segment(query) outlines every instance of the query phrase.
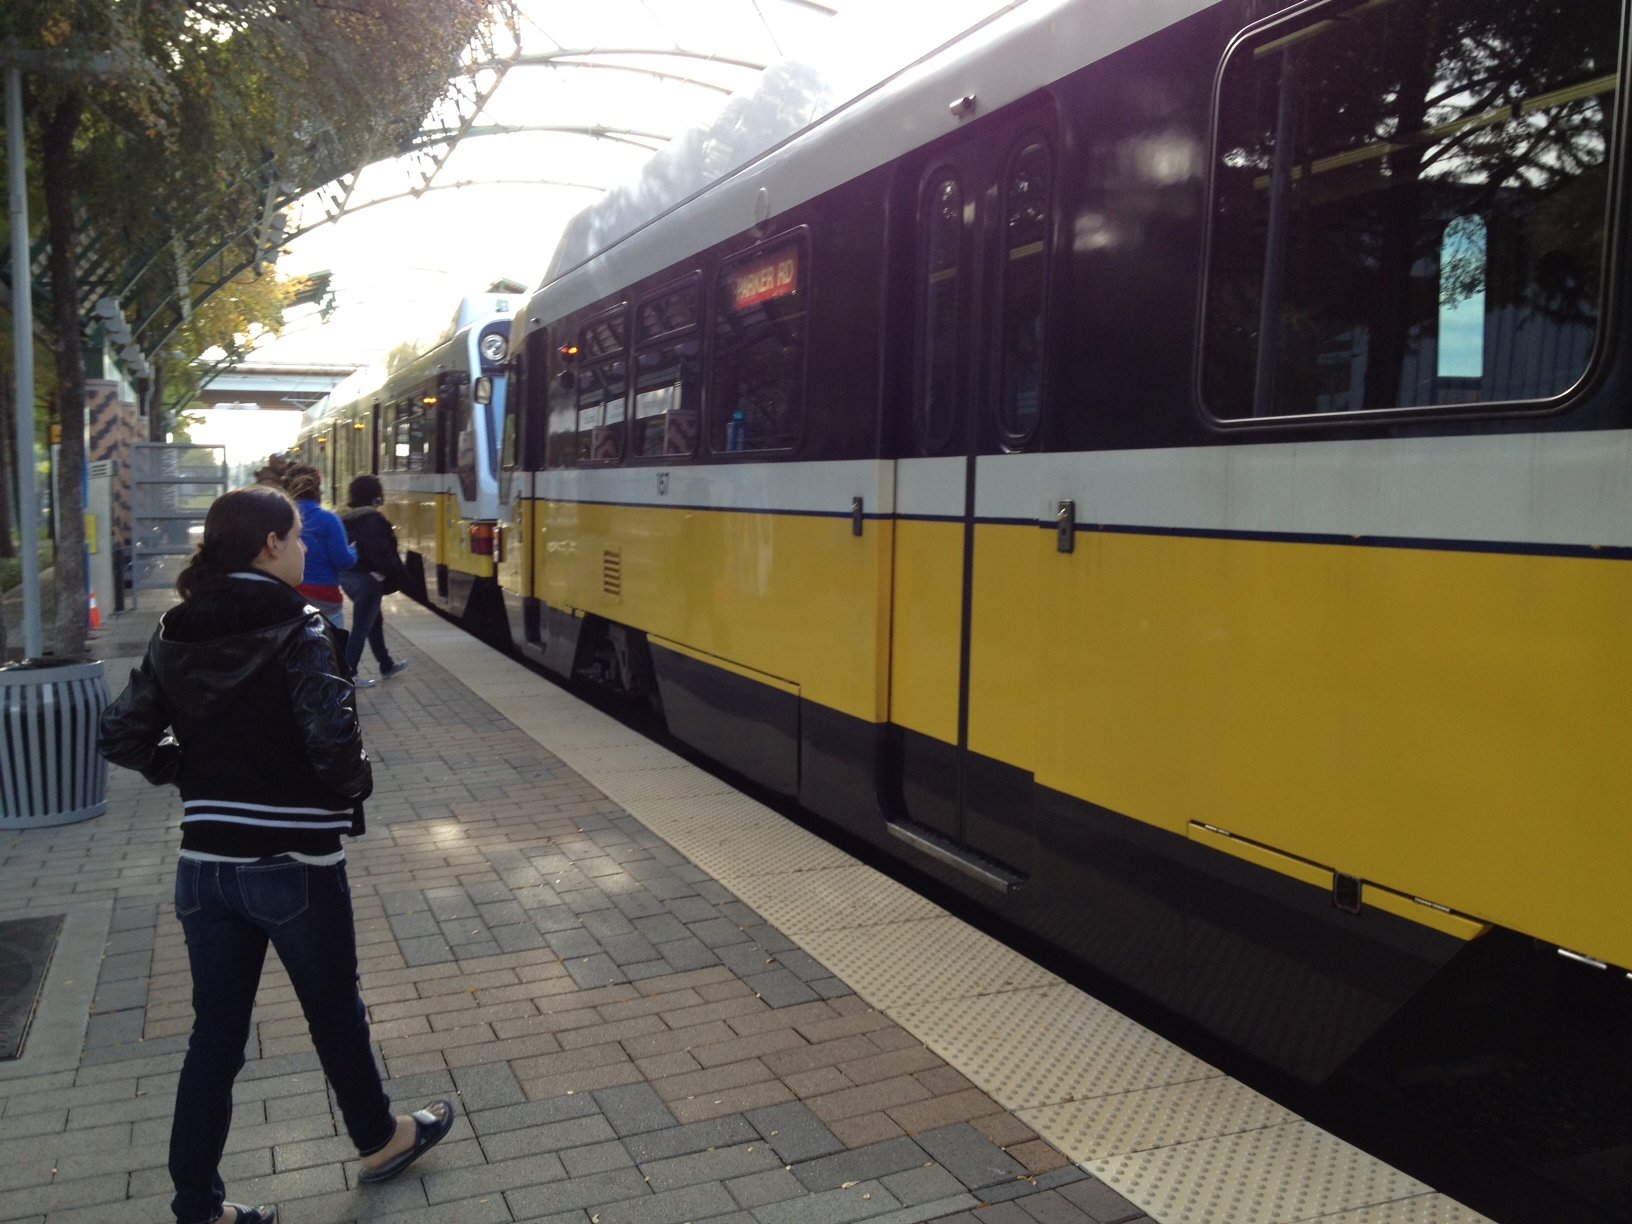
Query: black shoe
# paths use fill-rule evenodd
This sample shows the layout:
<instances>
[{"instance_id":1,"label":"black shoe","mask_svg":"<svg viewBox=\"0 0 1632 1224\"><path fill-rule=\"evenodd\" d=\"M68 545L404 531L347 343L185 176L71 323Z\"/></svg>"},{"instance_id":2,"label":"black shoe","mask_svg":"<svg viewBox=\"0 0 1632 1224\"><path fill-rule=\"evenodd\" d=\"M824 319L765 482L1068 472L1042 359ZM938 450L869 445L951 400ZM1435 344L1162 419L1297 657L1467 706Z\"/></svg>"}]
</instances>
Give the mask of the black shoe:
<instances>
[{"instance_id":1,"label":"black shoe","mask_svg":"<svg viewBox=\"0 0 1632 1224\"><path fill-rule=\"evenodd\" d=\"M416 1126L415 1140L411 1147L384 1164L374 1168L364 1167L358 1174L358 1183L373 1184L388 1181L402 1172L442 1139L452 1127L455 1117L454 1107L449 1100L438 1100L410 1115ZM434 1111L438 1106L442 1107L440 1115Z\"/></svg>"},{"instance_id":2,"label":"black shoe","mask_svg":"<svg viewBox=\"0 0 1632 1224\"><path fill-rule=\"evenodd\" d=\"M223 1203L223 1212L215 1218L219 1221L224 1218L226 1208L231 1207L236 1212L236 1224L276 1224L277 1210L276 1205L264 1205L253 1207L231 1203Z\"/></svg>"},{"instance_id":3,"label":"black shoe","mask_svg":"<svg viewBox=\"0 0 1632 1224\"><path fill-rule=\"evenodd\" d=\"M410 660L405 659L403 660L395 661L381 668L381 677L388 677L399 674L410 666Z\"/></svg>"}]
</instances>

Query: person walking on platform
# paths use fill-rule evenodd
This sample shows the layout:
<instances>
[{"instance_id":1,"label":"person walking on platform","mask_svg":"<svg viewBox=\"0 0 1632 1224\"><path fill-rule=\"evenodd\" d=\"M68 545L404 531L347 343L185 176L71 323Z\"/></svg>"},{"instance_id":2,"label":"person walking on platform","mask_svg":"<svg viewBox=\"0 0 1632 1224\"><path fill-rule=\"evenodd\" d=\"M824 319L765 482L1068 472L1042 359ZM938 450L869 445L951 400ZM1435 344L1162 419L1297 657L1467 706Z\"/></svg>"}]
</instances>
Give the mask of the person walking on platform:
<instances>
[{"instance_id":1,"label":"person walking on platform","mask_svg":"<svg viewBox=\"0 0 1632 1224\"><path fill-rule=\"evenodd\" d=\"M359 670L365 635L383 678L397 674L409 667L409 660L392 660L384 639L381 597L404 588L408 580L407 570L402 561L392 525L379 508L384 502L383 485L376 475L364 474L353 479L348 489L348 508L340 515L347 537L359 557L355 567L339 574L340 585L352 602L352 625L346 648L346 662L353 675ZM368 687L376 683L371 679L356 678L358 687Z\"/></svg>"},{"instance_id":2,"label":"person walking on platform","mask_svg":"<svg viewBox=\"0 0 1632 1224\"><path fill-rule=\"evenodd\" d=\"M233 1083L242 1065L267 945L275 947L299 998L316 1050L362 1164L359 1183L393 1178L447 1134L454 1120L453 1104L443 1099L409 1115L393 1115L373 1054L365 1005L359 993L355 927L341 836L364 832L363 804L372 792L372 770L362 742L353 696L330 626L295 589L305 570L301 517L284 490L262 485L227 492L207 510L202 544L176 581L183 602L165 613L127 687L101 716L98 748L107 760L179 789L183 810L174 906L189 949L194 1020L178 1084L168 1153L177 1224L273 1224L277 1208L227 1203L219 1168L231 1124Z\"/></svg>"},{"instance_id":3,"label":"person walking on platform","mask_svg":"<svg viewBox=\"0 0 1632 1224\"><path fill-rule=\"evenodd\" d=\"M299 508L306 548L305 571L296 588L338 629L344 629L344 601L338 575L354 566L358 558L337 515L321 506L322 477L317 468L304 464L296 464L287 469L283 485Z\"/></svg>"}]
</instances>

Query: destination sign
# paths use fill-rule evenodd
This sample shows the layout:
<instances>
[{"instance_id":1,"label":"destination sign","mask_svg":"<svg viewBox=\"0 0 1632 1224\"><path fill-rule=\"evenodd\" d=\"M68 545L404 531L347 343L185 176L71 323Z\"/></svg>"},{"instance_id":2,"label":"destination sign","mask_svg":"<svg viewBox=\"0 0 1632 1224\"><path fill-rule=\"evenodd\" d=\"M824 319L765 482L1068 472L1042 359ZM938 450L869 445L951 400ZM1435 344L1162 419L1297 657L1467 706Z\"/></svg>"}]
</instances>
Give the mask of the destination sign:
<instances>
[{"instance_id":1,"label":"destination sign","mask_svg":"<svg viewBox=\"0 0 1632 1224\"><path fill-rule=\"evenodd\" d=\"M799 288L799 273L798 246L790 246L744 266L731 273L734 310L741 311L764 302L796 293Z\"/></svg>"}]
</instances>

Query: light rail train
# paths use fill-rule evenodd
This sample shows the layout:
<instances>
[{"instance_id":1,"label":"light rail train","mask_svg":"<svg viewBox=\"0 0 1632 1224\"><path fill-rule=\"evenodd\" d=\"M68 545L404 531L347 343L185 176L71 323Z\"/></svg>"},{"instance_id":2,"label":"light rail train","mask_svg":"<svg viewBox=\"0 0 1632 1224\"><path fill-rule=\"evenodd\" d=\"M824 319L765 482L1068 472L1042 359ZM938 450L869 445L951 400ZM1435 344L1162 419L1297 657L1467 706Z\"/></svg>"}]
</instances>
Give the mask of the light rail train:
<instances>
[{"instance_id":1,"label":"light rail train","mask_svg":"<svg viewBox=\"0 0 1632 1224\"><path fill-rule=\"evenodd\" d=\"M475 626L556 673L651 700L672 734L728 768L917 866L1235 1050L1306 1083L1377 1081L1435 1120L1519 1149L1585 1211L1632 1214L1632 406L1628 350L1626 8L1622 0L1033 0L1013 6L880 83L852 93L788 66L577 218L512 330L507 410L497 413L495 592ZM1586 1115L1564 1138L1542 1103Z\"/></svg>"},{"instance_id":2,"label":"light rail train","mask_svg":"<svg viewBox=\"0 0 1632 1224\"><path fill-rule=\"evenodd\" d=\"M498 527L498 454L506 413L507 362L512 314L521 300L501 294L486 294L462 300L444 338L384 377L345 384L311 409L303 423L297 450L302 459L323 471L330 499L341 506L351 478L362 473L378 473L388 497L385 511L394 525L413 581L409 594L453 615L475 619L498 607L494 556Z\"/></svg>"}]
</instances>

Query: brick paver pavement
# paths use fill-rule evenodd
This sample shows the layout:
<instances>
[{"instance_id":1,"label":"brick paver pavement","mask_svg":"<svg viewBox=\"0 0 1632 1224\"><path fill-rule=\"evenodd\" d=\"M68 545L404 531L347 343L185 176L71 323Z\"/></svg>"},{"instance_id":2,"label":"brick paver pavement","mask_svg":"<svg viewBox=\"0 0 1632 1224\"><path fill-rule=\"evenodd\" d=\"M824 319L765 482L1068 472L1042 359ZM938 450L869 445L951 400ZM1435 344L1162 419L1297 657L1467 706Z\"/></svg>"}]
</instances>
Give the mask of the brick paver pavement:
<instances>
[{"instance_id":1,"label":"brick paver pavement","mask_svg":"<svg viewBox=\"0 0 1632 1224\"><path fill-rule=\"evenodd\" d=\"M392 645L414 668L359 695L377 778L365 837L348 845L365 998L388 1088L400 1109L451 1095L461 1114L448 1140L395 1183L364 1189L286 978L272 956L260 992L223 1172L232 1200L278 1203L285 1224L364 1220L469 1222L543 1220L556 1224L906 1224L952 1216L961 1224L1101 1224L1144 1219L1135 1207L1078 1168L750 909L435 664L399 639ZM69 920L23 1058L0 1066L0 1220L62 1224L169 1219L165 1144L190 1014L186 951L170 903L178 808L173 792L114 769L107 816L75 826L7 833L0 847L0 917L64 912ZM107 653L136 654L157 610L120 616L101 643ZM110 665L110 688L120 689L129 660Z\"/></svg>"}]
</instances>

